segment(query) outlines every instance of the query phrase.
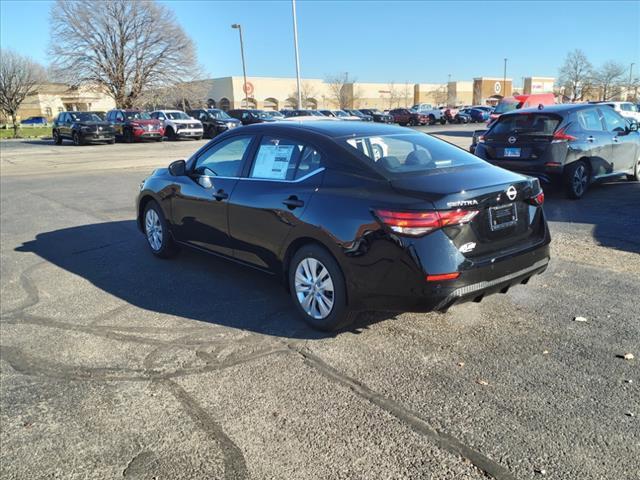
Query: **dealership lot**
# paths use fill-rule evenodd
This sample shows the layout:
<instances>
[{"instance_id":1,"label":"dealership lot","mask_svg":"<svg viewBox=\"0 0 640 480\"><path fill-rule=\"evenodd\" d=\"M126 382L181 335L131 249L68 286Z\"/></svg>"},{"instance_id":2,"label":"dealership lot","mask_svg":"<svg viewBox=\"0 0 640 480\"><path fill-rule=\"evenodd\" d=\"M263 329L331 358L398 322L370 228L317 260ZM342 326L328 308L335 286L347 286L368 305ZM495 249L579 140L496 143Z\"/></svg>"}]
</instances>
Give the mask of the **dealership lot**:
<instances>
[{"instance_id":1,"label":"dealership lot","mask_svg":"<svg viewBox=\"0 0 640 480\"><path fill-rule=\"evenodd\" d=\"M637 364L640 353L640 221L640 184L620 180L592 188L581 202L573 202L552 191L545 205L553 236L551 265L545 274L510 292L453 308L445 314L362 314L355 328L337 335L320 334L306 327L297 317L285 290L269 276L186 250L174 261L159 261L151 256L134 222L134 199L139 183L150 170L186 156L205 141L76 147L43 141L2 142L1 292L2 296L1 346L2 402L1 461L5 478L325 478L539 478L636 478L640 467L640 379ZM419 127L466 148L474 126ZM633 352L635 360L619 358Z\"/></svg>"}]
</instances>

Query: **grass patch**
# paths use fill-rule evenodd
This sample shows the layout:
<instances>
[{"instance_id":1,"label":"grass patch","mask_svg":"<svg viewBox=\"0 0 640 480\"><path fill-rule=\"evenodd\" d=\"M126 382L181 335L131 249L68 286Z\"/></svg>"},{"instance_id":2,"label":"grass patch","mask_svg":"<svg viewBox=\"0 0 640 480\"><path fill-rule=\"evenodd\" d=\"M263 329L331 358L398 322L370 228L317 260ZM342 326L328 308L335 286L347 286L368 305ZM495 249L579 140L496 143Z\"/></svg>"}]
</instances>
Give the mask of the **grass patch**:
<instances>
[{"instance_id":1,"label":"grass patch","mask_svg":"<svg viewBox=\"0 0 640 480\"><path fill-rule=\"evenodd\" d=\"M51 137L51 126L43 127L42 126L32 127L24 126L18 129L18 138L30 138ZM0 139L4 139L13 138L14 131L11 127L6 129L0 129Z\"/></svg>"}]
</instances>

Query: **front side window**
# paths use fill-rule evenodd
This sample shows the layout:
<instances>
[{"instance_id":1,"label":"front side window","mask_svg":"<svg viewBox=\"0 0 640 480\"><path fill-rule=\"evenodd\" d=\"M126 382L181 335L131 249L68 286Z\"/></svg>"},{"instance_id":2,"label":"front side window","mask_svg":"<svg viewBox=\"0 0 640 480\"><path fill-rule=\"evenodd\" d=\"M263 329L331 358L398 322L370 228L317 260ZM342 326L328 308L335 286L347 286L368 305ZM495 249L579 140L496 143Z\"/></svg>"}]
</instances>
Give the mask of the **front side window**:
<instances>
[{"instance_id":1,"label":"front side window","mask_svg":"<svg viewBox=\"0 0 640 480\"><path fill-rule=\"evenodd\" d=\"M601 110L605 121L606 126L608 131L613 132L618 132L625 131L626 127L626 123L622 116L621 116L613 110L608 108L606 108Z\"/></svg>"},{"instance_id":2,"label":"front side window","mask_svg":"<svg viewBox=\"0 0 640 480\"><path fill-rule=\"evenodd\" d=\"M253 137L249 136L241 136L239 137L234 137L213 146L200 155L197 159L193 170L195 174L210 176L237 177L239 175L243 159Z\"/></svg>"},{"instance_id":3,"label":"front side window","mask_svg":"<svg viewBox=\"0 0 640 480\"><path fill-rule=\"evenodd\" d=\"M603 126L599 115L596 109L587 109L585 110L581 110L576 113L577 118L579 123L584 130L595 131L603 131Z\"/></svg>"},{"instance_id":4,"label":"front side window","mask_svg":"<svg viewBox=\"0 0 640 480\"><path fill-rule=\"evenodd\" d=\"M446 169L482 164L484 162L476 157L448 144L420 133L368 136L357 138L350 137L343 140L344 144L347 149L359 152L359 156L383 171L384 175L393 176L414 173L433 173Z\"/></svg>"},{"instance_id":5,"label":"front side window","mask_svg":"<svg viewBox=\"0 0 640 480\"><path fill-rule=\"evenodd\" d=\"M260 143L250 174L251 178L278 180L295 180L311 173L321 167L321 154L315 148L300 142L287 139L265 136Z\"/></svg>"}]
</instances>

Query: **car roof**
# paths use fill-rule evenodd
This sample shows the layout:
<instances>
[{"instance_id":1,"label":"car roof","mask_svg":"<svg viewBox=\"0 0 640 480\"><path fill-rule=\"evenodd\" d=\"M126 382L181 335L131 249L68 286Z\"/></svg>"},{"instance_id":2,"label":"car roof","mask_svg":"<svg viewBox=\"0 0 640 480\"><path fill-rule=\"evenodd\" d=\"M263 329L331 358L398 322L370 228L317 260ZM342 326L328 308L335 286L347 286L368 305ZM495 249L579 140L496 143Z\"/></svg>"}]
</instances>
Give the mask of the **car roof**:
<instances>
[{"instance_id":1,"label":"car roof","mask_svg":"<svg viewBox=\"0 0 640 480\"><path fill-rule=\"evenodd\" d=\"M352 136L356 137L361 136L369 136L399 134L411 134L417 132L403 127L393 126L370 122L341 122L320 119L315 121L299 122L293 120L286 123L282 122L257 124L243 127L243 132L247 132L255 130L262 133L271 132L279 132L283 133L297 130L302 133L312 132L333 138Z\"/></svg>"},{"instance_id":2,"label":"car roof","mask_svg":"<svg viewBox=\"0 0 640 480\"><path fill-rule=\"evenodd\" d=\"M541 109L537 107L531 107L529 108L516 110L502 114L502 115L506 116L511 115L516 115L520 113L554 113L559 114L568 113L596 106L597 105L591 104L556 104L552 105L543 105L543 108Z\"/></svg>"}]
</instances>

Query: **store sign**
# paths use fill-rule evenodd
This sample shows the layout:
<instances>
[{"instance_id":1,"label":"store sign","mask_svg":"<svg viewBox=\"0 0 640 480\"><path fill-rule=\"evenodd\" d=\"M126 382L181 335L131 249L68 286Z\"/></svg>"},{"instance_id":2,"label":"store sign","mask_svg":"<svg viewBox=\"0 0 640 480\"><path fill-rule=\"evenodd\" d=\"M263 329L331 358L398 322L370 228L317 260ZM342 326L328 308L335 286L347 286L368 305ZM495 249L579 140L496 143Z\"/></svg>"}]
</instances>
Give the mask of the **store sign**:
<instances>
[{"instance_id":1,"label":"store sign","mask_svg":"<svg viewBox=\"0 0 640 480\"><path fill-rule=\"evenodd\" d=\"M501 92L502 88L502 86L500 82L498 80L494 85L494 91L497 95L498 94Z\"/></svg>"}]
</instances>

